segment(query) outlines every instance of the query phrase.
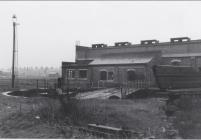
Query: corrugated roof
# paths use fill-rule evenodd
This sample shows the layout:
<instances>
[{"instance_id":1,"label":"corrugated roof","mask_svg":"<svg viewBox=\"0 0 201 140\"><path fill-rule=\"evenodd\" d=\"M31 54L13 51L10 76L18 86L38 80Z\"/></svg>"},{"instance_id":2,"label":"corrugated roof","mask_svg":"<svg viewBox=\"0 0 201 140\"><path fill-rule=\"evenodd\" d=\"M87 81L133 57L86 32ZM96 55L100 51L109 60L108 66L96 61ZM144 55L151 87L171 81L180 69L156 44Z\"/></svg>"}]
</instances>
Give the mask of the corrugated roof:
<instances>
[{"instance_id":1,"label":"corrugated roof","mask_svg":"<svg viewBox=\"0 0 201 140\"><path fill-rule=\"evenodd\" d=\"M153 58L154 57L134 57L132 58L120 58L122 59L118 58L102 58L96 59L90 63L88 64L91 65L105 65L120 64L145 64L150 62Z\"/></svg>"},{"instance_id":2,"label":"corrugated roof","mask_svg":"<svg viewBox=\"0 0 201 140\"><path fill-rule=\"evenodd\" d=\"M178 54L163 54L162 57L190 57L197 56L201 56L201 53L180 53Z\"/></svg>"}]
</instances>

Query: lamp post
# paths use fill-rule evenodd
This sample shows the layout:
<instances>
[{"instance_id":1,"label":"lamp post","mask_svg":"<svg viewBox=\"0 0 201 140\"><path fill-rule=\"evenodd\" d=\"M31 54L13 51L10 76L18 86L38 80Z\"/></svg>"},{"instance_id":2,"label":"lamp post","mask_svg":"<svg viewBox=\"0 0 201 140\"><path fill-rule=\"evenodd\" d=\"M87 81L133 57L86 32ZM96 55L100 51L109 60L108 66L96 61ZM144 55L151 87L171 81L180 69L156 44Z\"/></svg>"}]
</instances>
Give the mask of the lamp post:
<instances>
[{"instance_id":1,"label":"lamp post","mask_svg":"<svg viewBox=\"0 0 201 140\"><path fill-rule=\"evenodd\" d=\"M15 88L15 59L16 45L16 31L17 19L16 15L14 15L12 16L13 26L13 48L12 63L12 88Z\"/></svg>"}]
</instances>

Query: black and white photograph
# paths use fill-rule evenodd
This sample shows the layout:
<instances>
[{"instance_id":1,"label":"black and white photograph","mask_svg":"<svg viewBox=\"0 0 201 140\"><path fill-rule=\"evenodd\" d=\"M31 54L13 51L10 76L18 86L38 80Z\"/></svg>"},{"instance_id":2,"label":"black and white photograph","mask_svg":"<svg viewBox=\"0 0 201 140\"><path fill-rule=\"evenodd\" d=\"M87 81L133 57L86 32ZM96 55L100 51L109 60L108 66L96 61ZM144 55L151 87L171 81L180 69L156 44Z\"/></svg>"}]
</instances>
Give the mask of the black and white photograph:
<instances>
[{"instance_id":1,"label":"black and white photograph","mask_svg":"<svg viewBox=\"0 0 201 140\"><path fill-rule=\"evenodd\" d=\"M201 139L201 11L201 1L73 1L41 1L0 1L0 138L19 139L144 139Z\"/></svg>"}]
</instances>

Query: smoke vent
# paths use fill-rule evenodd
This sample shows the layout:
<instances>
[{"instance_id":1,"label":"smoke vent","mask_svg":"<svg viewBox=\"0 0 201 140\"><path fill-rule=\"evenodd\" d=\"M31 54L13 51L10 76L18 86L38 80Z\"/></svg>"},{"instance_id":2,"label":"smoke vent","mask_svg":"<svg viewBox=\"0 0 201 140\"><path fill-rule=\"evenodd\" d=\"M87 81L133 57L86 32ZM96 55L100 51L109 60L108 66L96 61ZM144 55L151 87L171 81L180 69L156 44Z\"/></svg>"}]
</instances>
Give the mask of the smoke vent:
<instances>
[{"instance_id":1,"label":"smoke vent","mask_svg":"<svg viewBox=\"0 0 201 140\"><path fill-rule=\"evenodd\" d=\"M107 47L107 44L92 44L92 48L103 48Z\"/></svg>"},{"instance_id":2,"label":"smoke vent","mask_svg":"<svg viewBox=\"0 0 201 140\"><path fill-rule=\"evenodd\" d=\"M147 45L158 44L160 42L157 40L142 40L141 43L141 45Z\"/></svg>"},{"instance_id":3,"label":"smoke vent","mask_svg":"<svg viewBox=\"0 0 201 140\"><path fill-rule=\"evenodd\" d=\"M188 37L181 37L177 38L171 38L170 41L171 43L184 42L190 42L191 39Z\"/></svg>"},{"instance_id":4,"label":"smoke vent","mask_svg":"<svg viewBox=\"0 0 201 140\"><path fill-rule=\"evenodd\" d=\"M126 46L130 46L132 44L129 42L116 42L115 45L115 47Z\"/></svg>"}]
</instances>

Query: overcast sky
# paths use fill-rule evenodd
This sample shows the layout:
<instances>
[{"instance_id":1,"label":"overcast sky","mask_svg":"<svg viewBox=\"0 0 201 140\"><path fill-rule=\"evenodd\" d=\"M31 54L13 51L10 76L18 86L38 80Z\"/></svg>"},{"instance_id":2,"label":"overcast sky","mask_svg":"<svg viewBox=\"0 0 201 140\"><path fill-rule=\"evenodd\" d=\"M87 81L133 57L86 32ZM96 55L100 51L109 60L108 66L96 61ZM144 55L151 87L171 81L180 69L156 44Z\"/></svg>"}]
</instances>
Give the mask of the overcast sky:
<instances>
[{"instance_id":1,"label":"overcast sky","mask_svg":"<svg viewBox=\"0 0 201 140\"><path fill-rule=\"evenodd\" d=\"M18 52L19 66L49 66L60 67L62 61L75 61L75 42L80 40L80 45L89 46L94 43L105 43L112 46L115 42L124 41L128 41L135 44L140 42L140 40L153 39L157 39L162 42L167 41L172 37L188 36L192 39L201 39L201 2L195 2L179 1L175 2L171 1L166 2L152 1L147 2L145 1L139 2L129 1L125 2L121 1L111 1L107 2L93 1L81 1L69 2L61 1L57 2L51 1L36 2L30 1L27 2L1 1L0 4L0 68L7 68L11 67L12 49L12 15L16 14L20 24L18 27Z\"/></svg>"}]
</instances>

